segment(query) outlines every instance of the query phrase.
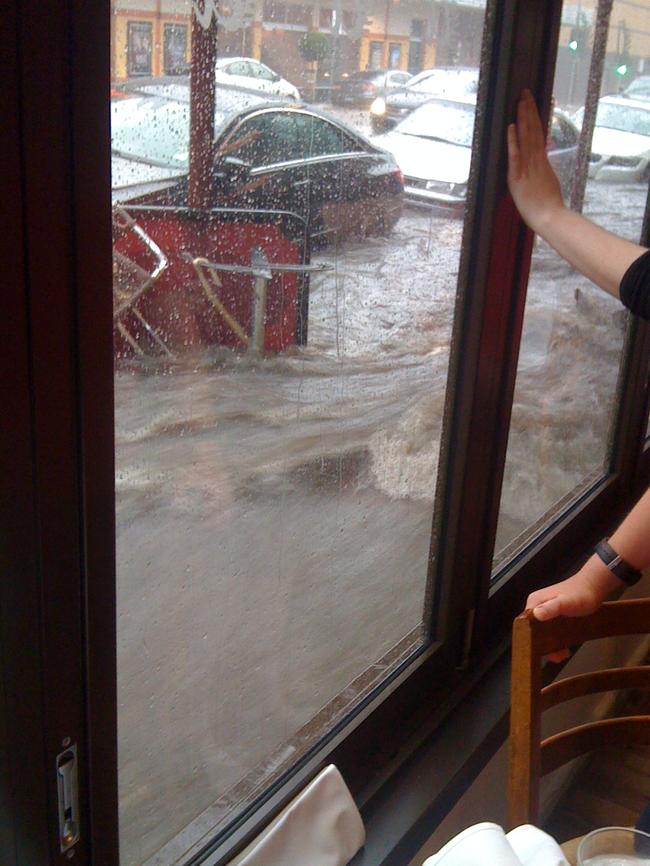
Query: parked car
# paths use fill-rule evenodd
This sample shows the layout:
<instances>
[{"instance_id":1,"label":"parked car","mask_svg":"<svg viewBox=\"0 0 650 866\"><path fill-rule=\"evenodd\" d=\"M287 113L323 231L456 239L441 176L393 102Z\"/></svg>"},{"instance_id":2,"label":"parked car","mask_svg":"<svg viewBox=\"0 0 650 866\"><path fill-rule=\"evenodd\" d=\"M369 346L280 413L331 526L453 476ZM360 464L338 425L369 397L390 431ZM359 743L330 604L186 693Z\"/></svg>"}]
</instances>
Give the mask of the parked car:
<instances>
[{"instance_id":1,"label":"parked car","mask_svg":"<svg viewBox=\"0 0 650 866\"><path fill-rule=\"evenodd\" d=\"M287 97L296 101L300 101L300 93L296 87L260 61L251 58L241 57L229 57L216 60L216 79L218 83L222 84L254 89Z\"/></svg>"},{"instance_id":2,"label":"parked car","mask_svg":"<svg viewBox=\"0 0 650 866\"><path fill-rule=\"evenodd\" d=\"M339 105L354 105L368 107L375 98L383 96L397 88L405 85L412 77L409 73L399 70L385 70L377 70L359 71L340 78L337 86L333 94L333 101Z\"/></svg>"},{"instance_id":3,"label":"parked car","mask_svg":"<svg viewBox=\"0 0 650 866\"><path fill-rule=\"evenodd\" d=\"M404 86L374 100L370 107L372 131L376 133L382 132L392 127L420 105L434 97L444 97L450 99L462 99L476 95L478 91L479 69L464 67L439 67L424 71L415 76Z\"/></svg>"},{"instance_id":4,"label":"parked car","mask_svg":"<svg viewBox=\"0 0 650 866\"><path fill-rule=\"evenodd\" d=\"M462 212L465 205L470 168L476 100L468 97L465 101L433 98L413 111L390 131L373 139L375 144L393 153L404 175L405 193L408 202L442 207L448 212ZM554 114L549 145L549 157L559 177L565 196L568 191L577 152L578 130L567 116L556 110Z\"/></svg>"},{"instance_id":5,"label":"parked car","mask_svg":"<svg viewBox=\"0 0 650 866\"><path fill-rule=\"evenodd\" d=\"M211 207L220 206L289 211L307 220L311 236L327 239L337 234L387 232L400 216L403 200L403 180L394 156L377 147L342 122L313 109L250 91L219 87L216 96L214 162L209 182L212 193ZM187 85L180 95L168 88L184 86L148 83L143 92L131 89L130 96L112 100L113 199L122 203L164 190L164 201L169 204L185 204L188 166L189 106Z\"/></svg>"},{"instance_id":6,"label":"parked car","mask_svg":"<svg viewBox=\"0 0 650 866\"><path fill-rule=\"evenodd\" d=\"M644 101L646 100L650 101L650 75L644 75L638 77L623 91L622 95L631 98Z\"/></svg>"},{"instance_id":7,"label":"parked car","mask_svg":"<svg viewBox=\"0 0 650 866\"><path fill-rule=\"evenodd\" d=\"M600 180L637 182L645 178L649 175L650 153L650 103L639 100L633 100L626 96L607 96L599 100L589 162L589 177ZM581 126L584 113L582 108L576 116L576 122Z\"/></svg>"}]
</instances>

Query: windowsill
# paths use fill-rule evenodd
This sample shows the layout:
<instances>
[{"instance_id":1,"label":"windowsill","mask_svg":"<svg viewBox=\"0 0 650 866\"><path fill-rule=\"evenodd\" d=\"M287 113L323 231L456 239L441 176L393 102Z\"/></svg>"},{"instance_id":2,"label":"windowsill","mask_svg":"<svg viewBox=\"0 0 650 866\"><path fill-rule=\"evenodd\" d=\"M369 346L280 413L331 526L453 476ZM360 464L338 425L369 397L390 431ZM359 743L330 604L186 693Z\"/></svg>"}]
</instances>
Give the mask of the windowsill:
<instances>
[{"instance_id":1,"label":"windowsill","mask_svg":"<svg viewBox=\"0 0 650 866\"><path fill-rule=\"evenodd\" d=\"M361 810L367 833L366 844L349 866L407 866L442 820L506 739L508 727L510 655L504 648L490 668L475 671L471 688L463 687L464 695L446 717L391 777L382 785Z\"/></svg>"}]
</instances>

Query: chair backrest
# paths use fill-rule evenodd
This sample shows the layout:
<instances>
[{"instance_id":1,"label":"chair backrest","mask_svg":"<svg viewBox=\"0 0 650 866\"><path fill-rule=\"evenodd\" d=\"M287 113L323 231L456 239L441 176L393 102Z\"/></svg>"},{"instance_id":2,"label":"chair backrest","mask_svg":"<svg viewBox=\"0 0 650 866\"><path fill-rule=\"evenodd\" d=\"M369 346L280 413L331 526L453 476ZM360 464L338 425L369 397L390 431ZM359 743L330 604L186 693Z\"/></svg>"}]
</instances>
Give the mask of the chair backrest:
<instances>
[{"instance_id":1,"label":"chair backrest","mask_svg":"<svg viewBox=\"0 0 650 866\"><path fill-rule=\"evenodd\" d=\"M593 639L650 632L650 599L605 602L597 612L587 617L561 618L539 623L528 610L514 620L513 628L511 691L509 790L508 790L510 826L538 822L540 778L565 763L592 750L606 746L634 744L650 744L650 715L639 715L611 718L580 725L541 740L541 713L547 709L572 698L617 689L640 688L650 689L650 666L609 669L561 679L542 689L542 658L549 653Z\"/></svg>"}]
</instances>

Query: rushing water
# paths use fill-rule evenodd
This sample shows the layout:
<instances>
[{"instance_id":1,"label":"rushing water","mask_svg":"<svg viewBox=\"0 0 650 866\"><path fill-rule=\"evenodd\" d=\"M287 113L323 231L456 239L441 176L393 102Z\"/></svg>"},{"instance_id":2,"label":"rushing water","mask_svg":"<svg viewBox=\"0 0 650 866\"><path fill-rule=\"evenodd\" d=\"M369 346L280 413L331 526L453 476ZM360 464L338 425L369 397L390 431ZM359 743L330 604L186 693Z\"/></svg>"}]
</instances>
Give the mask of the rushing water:
<instances>
[{"instance_id":1,"label":"rushing water","mask_svg":"<svg viewBox=\"0 0 650 866\"><path fill-rule=\"evenodd\" d=\"M351 241L316 256L334 269L311 280L308 346L261 359L218 348L171 362L150 361L119 368L116 374L119 707L121 824L124 865L140 863L276 750L374 662L383 657L422 620L432 514L462 223L407 211L389 239ZM501 529L507 541L545 512L595 467L610 423L606 404L615 381L624 317L614 302L593 291L540 244L531 282ZM606 188L607 221L619 232L637 237L645 191L640 187ZM601 207L600 190L590 196L593 209Z\"/></svg>"}]
</instances>

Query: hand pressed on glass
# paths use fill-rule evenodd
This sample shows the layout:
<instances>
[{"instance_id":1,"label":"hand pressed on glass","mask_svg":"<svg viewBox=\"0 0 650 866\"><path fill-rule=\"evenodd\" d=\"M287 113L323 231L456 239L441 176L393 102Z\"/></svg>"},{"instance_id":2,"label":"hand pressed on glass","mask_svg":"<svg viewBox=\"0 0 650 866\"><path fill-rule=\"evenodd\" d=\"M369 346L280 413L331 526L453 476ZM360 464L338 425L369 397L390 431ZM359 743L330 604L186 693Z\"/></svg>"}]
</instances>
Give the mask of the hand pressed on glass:
<instances>
[{"instance_id":1,"label":"hand pressed on glass","mask_svg":"<svg viewBox=\"0 0 650 866\"><path fill-rule=\"evenodd\" d=\"M529 90L524 90L518 103L516 122L508 126L508 185L514 201L524 221L573 266L610 294L619 297L619 287L630 266L644 255L646 249L604 230L564 205L558 180L548 160L545 132L533 96ZM599 557L594 554L576 574L560 582L533 592L527 600L526 606L540 622L559 616L584 616L594 612L620 582ZM642 569L650 564L650 493L646 493L611 538L614 550L635 569ZM561 661L569 656L568 650L562 650L548 656L552 661Z\"/></svg>"}]
</instances>

